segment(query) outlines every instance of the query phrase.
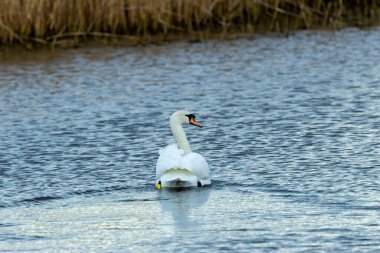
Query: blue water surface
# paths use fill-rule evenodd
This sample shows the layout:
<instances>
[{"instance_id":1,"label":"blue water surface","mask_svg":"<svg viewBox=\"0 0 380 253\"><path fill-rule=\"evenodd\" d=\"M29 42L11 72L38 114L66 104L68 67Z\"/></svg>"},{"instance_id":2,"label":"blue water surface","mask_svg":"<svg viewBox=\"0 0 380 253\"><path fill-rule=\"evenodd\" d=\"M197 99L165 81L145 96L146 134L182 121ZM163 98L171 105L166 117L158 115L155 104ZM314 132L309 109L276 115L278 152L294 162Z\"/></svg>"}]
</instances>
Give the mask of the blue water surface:
<instances>
[{"instance_id":1,"label":"blue water surface","mask_svg":"<svg viewBox=\"0 0 380 253\"><path fill-rule=\"evenodd\" d=\"M301 32L287 36L265 36L233 40L192 43L183 42L157 46L102 49L98 48L46 51L35 53L16 52L0 54L0 75L0 252L11 252L288 252L380 252L380 29L347 29L333 32ZM205 128L185 127L192 149L205 157L210 165L213 183L211 187L179 191L155 190L155 166L159 148L173 142L168 121L170 114L180 108L194 112Z\"/></svg>"}]
</instances>

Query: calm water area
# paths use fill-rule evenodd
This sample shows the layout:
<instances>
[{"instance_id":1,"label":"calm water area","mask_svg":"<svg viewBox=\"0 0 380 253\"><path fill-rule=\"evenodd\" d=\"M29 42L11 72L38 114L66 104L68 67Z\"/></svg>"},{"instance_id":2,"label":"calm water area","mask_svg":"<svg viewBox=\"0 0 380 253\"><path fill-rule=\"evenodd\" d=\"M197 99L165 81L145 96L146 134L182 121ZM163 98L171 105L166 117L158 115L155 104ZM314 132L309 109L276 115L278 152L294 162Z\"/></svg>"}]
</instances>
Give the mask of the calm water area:
<instances>
[{"instance_id":1,"label":"calm water area","mask_svg":"<svg viewBox=\"0 0 380 253\"><path fill-rule=\"evenodd\" d=\"M366 30L348 29L337 31L321 31L301 32L285 36L266 35L253 38L195 43L182 42L142 47L88 48L23 53L0 53L0 252L380 252L380 28ZM174 142L169 125L169 114L184 108L194 113L205 128L185 127L192 149L206 157L211 170L212 186L179 191L155 190L155 167L159 148Z\"/></svg>"}]
</instances>

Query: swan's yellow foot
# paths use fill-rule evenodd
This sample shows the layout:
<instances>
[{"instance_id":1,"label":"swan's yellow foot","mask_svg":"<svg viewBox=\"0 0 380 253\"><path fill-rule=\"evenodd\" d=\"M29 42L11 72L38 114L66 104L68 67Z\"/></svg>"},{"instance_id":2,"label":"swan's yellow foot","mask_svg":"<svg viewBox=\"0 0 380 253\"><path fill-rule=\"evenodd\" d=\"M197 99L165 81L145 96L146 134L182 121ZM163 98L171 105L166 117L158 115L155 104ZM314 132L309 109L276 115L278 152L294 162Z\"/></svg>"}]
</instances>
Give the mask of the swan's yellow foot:
<instances>
[{"instance_id":1,"label":"swan's yellow foot","mask_svg":"<svg viewBox=\"0 0 380 253\"><path fill-rule=\"evenodd\" d=\"M159 182L156 186L157 189L161 189L161 184Z\"/></svg>"}]
</instances>

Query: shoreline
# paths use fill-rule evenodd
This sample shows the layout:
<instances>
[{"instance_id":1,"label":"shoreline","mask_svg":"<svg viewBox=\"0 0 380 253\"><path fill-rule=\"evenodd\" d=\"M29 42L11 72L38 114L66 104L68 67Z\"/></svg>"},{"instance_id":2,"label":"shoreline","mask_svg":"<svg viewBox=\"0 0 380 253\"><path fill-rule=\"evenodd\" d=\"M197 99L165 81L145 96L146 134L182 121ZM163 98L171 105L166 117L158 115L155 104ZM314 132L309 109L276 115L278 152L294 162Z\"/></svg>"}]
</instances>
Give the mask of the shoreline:
<instances>
[{"instance_id":1,"label":"shoreline","mask_svg":"<svg viewBox=\"0 0 380 253\"><path fill-rule=\"evenodd\" d=\"M177 46L180 47L196 43L217 43L230 42L232 43L236 40L245 40L252 41L264 38L271 38L286 39L296 35L305 36L312 36L319 33L327 33L352 32L356 33L374 30L380 30L379 26L373 26L364 28L354 27L348 27L336 29L314 29L293 31L285 33L266 32L251 34L253 33L228 33L223 37L219 34L210 35L202 40L181 36L171 37L161 41L154 40L149 43L147 42L138 44L134 44L129 41L119 41L107 44L106 44L101 40L89 40L70 47L62 47L56 46L27 48L23 45L15 45L11 47L0 47L0 65L7 65L18 64L21 62L24 64L33 64L36 62L46 62L55 59L70 57L70 55L75 55L77 51L84 52L88 52L91 56L95 50L103 50L102 52L107 52L107 50L114 50L126 48L140 50L145 50L146 47Z\"/></svg>"},{"instance_id":2,"label":"shoreline","mask_svg":"<svg viewBox=\"0 0 380 253\"><path fill-rule=\"evenodd\" d=\"M129 47L138 47L166 45L167 44L180 42L189 43L199 43L207 41L226 41L240 39L248 39L253 40L260 37L285 37L293 35L297 33L308 32L312 33L321 32L334 32L347 29L368 30L380 28L380 23L379 25L363 26L343 26L338 28L324 27L320 27L309 29L299 29L286 31L265 31L265 30L254 32L238 32L240 31L218 32L214 31L209 33L185 34L146 35L142 37L122 36L107 37L103 38L99 37L67 38L60 40L55 43L47 44L40 44L30 43L24 44L18 43L10 45L0 45L0 54L9 51L19 50L27 52L28 51L62 50L69 49L96 48Z\"/></svg>"},{"instance_id":3,"label":"shoreline","mask_svg":"<svg viewBox=\"0 0 380 253\"><path fill-rule=\"evenodd\" d=\"M161 46L172 45L178 43L183 44L204 43L214 43L226 41L242 40L254 40L267 37L272 38L286 38L300 34L312 35L318 33L331 33L348 30L354 32L380 29L380 26L362 27L349 27L351 26L337 29L328 29L324 28L303 30L298 30L286 32L271 32L249 33L228 33L223 35L215 33L204 36L201 40L197 37L185 36L171 36L161 37L159 41L155 35L146 40L136 43L126 40L119 39L114 41L106 42L101 39L96 39L81 41L74 45L71 44L67 46L63 45L36 47L29 48L24 45L18 44L6 47L0 47L0 65L5 65L20 62L34 62L39 61L43 62L55 58L60 58L71 51L73 52L77 50L95 50L100 49L105 50L109 50L121 48L132 48L141 49L152 46Z\"/></svg>"},{"instance_id":4,"label":"shoreline","mask_svg":"<svg viewBox=\"0 0 380 253\"><path fill-rule=\"evenodd\" d=\"M324 0L312 1L302 0L294 2L286 0L249 1L245 0L196 0L192 1L180 0L176 1L118 0L113 1L101 0L96 1L88 0L79 0L75 1L65 0L53 2L44 0L32 0L28 1L14 0L2 0L0 4L0 48L10 48L20 46L27 49L46 48L72 48L85 46L89 44L99 44L103 46L128 45L134 46L166 43L176 41L192 41L196 42L215 38L224 39L239 36L254 36L271 33L280 33L285 34L305 30L335 30L350 27L370 27L380 25L380 0L364 0L359 2L354 0L342 1L337 0L331 1Z\"/></svg>"}]
</instances>

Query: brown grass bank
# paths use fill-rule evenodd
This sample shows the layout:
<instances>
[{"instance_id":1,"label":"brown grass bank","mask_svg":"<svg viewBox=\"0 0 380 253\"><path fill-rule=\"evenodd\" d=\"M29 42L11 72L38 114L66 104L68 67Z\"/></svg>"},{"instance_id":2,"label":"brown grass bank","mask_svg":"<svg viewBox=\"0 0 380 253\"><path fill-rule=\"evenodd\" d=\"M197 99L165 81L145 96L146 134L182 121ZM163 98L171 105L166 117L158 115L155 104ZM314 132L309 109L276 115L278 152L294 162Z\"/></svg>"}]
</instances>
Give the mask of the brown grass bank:
<instances>
[{"instance_id":1,"label":"brown grass bank","mask_svg":"<svg viewBox=\"0 0 380 253\"><path fill-rule=\"evenodd\" d=\"M0 45L7 45L22 44L27 46L34 45L47 45L74 44L93 38L101 38L105 41L123 39L136 43L159 40L175 36L186 36L195 39L207 38L208 34L227 34L231 32L255 32L274 31L285 32L300 29L329 28L339 28L349 26L366 26L380 24L380 0L229 0L58 0L0 0Z\"/></svg>"}]
</instances>

